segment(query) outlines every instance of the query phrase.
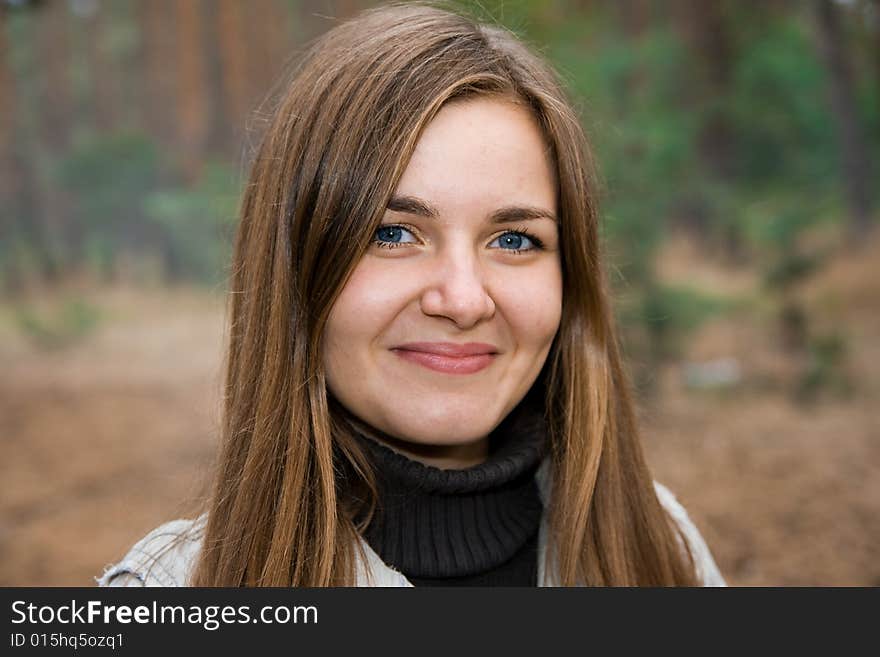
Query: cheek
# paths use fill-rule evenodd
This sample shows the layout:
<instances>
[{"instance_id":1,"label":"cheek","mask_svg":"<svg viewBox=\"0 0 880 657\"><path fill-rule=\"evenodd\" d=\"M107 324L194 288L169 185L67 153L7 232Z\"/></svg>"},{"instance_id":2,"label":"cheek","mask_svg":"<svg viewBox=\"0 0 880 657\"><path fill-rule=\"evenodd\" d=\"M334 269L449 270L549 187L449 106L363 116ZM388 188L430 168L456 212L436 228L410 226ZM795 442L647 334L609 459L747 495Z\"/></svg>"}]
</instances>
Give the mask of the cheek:
<instances>
[{"instance_id":1,"label":"cheek","mask_svg":"<svg viewBox=\"0 0 880 657\"><path fill-rule=\"evenodd\" d=\"M371 343L380 338L383 331L405 304L406 292L401 286L400 278L391 276L387 268L374 267L365 259L358 265L332 308L327 325L325 359L334 360L338 352L359 356Z\"/></svg>"},{"instance_id":2,"label":"cheek","mask_svg":"<svg viewBox=\"0 0 880 657\"><path fill-rule=\"evenodd\" d=\"M559 264L549 264L545 267L532 270L522 276L507 280L497 288L498 301L520 347L529 347L539 350L549 346L558 329L561 320L562 300L562 282Z\"/></svg>"}]
</instances>

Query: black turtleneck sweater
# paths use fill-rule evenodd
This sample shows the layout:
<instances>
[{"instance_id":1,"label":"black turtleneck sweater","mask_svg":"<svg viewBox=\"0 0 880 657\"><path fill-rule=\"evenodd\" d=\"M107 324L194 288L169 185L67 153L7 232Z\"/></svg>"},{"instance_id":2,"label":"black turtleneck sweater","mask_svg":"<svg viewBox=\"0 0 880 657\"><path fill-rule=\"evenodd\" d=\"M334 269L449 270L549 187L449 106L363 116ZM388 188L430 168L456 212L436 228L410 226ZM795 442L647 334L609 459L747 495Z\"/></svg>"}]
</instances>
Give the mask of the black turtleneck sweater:
<instances>
[{"instance_id":1,"label":"black turtleneck sweater","mask_svg":"<svg viewBox=\"0 0 880 657\"><path fill-rule=\"evenodd\" d=\"M431 467L411 459L370 438L360 437L372 459L379 486L379 505L363 536L384 562L401 572L416 586L535 586L537 582L537 546L542 507L534 476L545 450L546 434L543 415L525 400L490 434L490 455L484 463L461 470L448 470Z\"/></svg>"}]
</instances>

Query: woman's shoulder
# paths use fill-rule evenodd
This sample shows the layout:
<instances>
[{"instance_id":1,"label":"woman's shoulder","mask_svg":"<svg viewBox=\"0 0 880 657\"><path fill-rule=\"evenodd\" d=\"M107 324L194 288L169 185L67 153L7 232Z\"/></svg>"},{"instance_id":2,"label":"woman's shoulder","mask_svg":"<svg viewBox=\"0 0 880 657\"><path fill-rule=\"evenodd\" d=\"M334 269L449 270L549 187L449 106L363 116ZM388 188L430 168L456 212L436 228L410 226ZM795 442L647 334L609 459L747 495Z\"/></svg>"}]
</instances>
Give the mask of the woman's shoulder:
<instances>
[{"instance_id":1,"label":"woman's shoulder","mask_svg":"<svg viewBox=\"0 0 880 657\"><path fill-rule=\"evenodd\" d=\"M668 488L655 480L654 485L657 496L661 504L680 529L689 546L697 571L698 580L705 586L711 587L726 586L726 583L717 566L706 542L682 505Z\"/></svg>"},{"instance_id":2,"label":"woman's shoulder","mask_svg":"<svg viewBox=\"0 0 880 657\"><path fill-rule=\"evenodd\" d=\"M202 538L206 516L203 515L195 519L179 519L165 523L153 530L132 546L125 556L118 562L107 567L102 575L95 578L99 586L124 587L171 587L186 586L189 577L202 544Z\"/></svg>"}]
</instances>

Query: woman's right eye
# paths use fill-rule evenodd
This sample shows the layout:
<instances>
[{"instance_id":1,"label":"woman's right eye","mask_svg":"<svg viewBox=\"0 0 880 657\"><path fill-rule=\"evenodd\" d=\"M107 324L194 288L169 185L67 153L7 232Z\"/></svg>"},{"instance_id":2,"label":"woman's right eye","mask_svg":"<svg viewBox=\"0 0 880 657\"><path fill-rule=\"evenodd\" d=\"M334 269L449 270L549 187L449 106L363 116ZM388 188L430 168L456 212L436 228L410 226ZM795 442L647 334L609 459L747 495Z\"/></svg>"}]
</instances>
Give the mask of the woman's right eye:
<instances>
[{"instance_id":1,"label":"woman's right eye","mask_svg":"<svg viewBox=\"0 0 880 657\"><path fill-rule=\"evenodd\" d=\"M411 231L404 227L399 225L383 225L376 229L373 238L373 242L378 246L385 248L393 248L402 244L411 243L416 243L417 240Z\"/></svg>"}]
</instances>

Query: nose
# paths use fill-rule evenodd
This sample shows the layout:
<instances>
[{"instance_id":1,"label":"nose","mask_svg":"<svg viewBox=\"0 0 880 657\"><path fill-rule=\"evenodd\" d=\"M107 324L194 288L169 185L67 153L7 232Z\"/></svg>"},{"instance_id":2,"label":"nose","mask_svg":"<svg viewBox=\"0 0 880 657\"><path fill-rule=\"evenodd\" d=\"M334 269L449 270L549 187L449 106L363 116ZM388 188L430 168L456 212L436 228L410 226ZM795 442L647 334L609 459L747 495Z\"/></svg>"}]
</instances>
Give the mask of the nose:
<instances>
[{"instance_id":1,"label":"nose","mask_svg":"<svg viewBox=\"0 0 880 657\"><path fill-rule=\"evenodd\" d=\"M432 272L431 280L421 295L420 302L422 312L430 316L449 318L459 329L470 329L482 321L492 318L495 312L495 302L486 287L484 274L477 257L468 253L449 254L440 260L440 265Z\"/></svg>"}]
</instances>

